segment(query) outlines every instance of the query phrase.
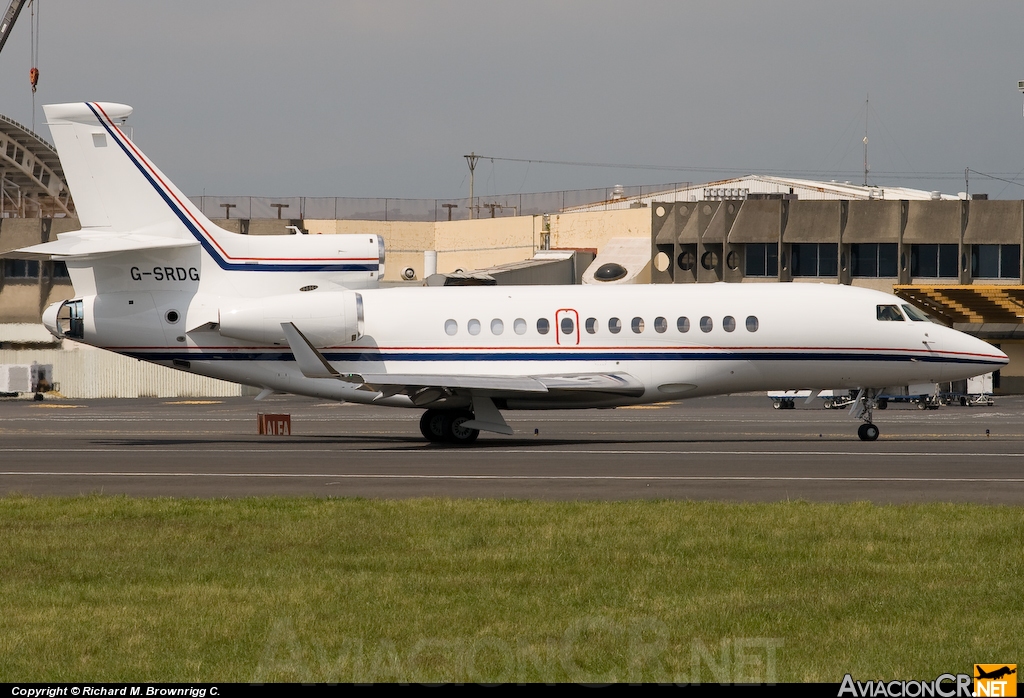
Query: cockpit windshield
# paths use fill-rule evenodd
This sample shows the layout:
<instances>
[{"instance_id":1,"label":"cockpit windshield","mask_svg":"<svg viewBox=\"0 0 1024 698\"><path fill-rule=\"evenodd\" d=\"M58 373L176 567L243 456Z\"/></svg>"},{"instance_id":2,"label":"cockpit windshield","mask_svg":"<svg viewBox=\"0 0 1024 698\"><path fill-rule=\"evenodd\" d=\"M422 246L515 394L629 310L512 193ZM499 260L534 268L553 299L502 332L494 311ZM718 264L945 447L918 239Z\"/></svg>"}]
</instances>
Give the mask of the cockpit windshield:
<instances>
[{"instance_id":1,"label":"cockpit windshield","mask_svg":"<svg viewBox=\"0 0 1024 698\"><path fill-rule=\"evenodd\" d=\"M930 318L924 313L912 305L907 304L903 304L902 307L908 318L913 321L930 322Z\"/></svg>"},{"instance_id":2,"label":"cockpit windshield","mask_svg":"<svg viewBox=\"0 0 1024 698\"><path fill-rule=\"evenodd\" d=\"M879 321L904 321L904 318L897 305L876 305L876 316Z\"/></svg>"}]
</instances>

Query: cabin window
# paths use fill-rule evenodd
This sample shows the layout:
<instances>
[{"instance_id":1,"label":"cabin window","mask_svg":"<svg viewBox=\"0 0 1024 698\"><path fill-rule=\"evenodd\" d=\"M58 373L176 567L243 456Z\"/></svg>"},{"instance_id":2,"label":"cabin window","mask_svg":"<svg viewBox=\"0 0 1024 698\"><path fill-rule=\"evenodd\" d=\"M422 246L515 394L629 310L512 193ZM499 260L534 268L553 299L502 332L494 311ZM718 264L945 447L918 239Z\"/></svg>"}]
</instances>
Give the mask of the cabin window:
<instances>
[{"instance_id":1,"label":"cabin window","mask_svg":"<svg viewBox=\"0 0 1024 698\"><path fill-rule=\"evenodd\" d=\"M745 275L752 277L778 277L778 243L747 243L745 251Z\"/></svg>"},{"instance_id":2,"label":"cabin window","mask_svg":"<svg viewBox=\"0 0 1024 698\"><path fill-rule=\"evenodd\" d=\"M654 327L655 331L659 333L663 333L667 331L668 323L666 318L662 317L657 317L654 322Z\"/></svg>"},{"instance_id":3,"label":"cabin window","mask_svg":"<svg viewBox=\"0 0 1024 698\"><path fill-rule=\"evenodd\" d=\"M598 328L598 324L596 318L589 318L585 321L585 325L586 331L590 334L595 334Z\"/></svg>"},{"instance_id":4,"label":"cabin window","mask_svg":"<svg viewBox=\"0 0 1024 698\"><path fill-rule=\"evenodd\" d=\"M524 318L517 318L514 322L513 326L514 332L518 335L524 335L527 330L527 324Z\"/></svg>"},{"instance_id":5,"label":"cabin window","mask_svg":"<svg viewBox=\"0 0 1024 698\"><path fill-rule=\"evenodd\" d=\"M747 316L745 323L746 329L750 332L756 332L759 328L759 322L757 317L753 316Z\"/></svg>"},{"instance_id":6,"label":"cabin window","mask_svg":"<svg viewBox=\"0 0 1024 698\"><path fill-rule=\"evenodd\" d=\"M490 327L492 334L497 335L502 335L504 328L502 319L491 319Z\"/></svg>"},{"instance_id":7,"label":"cabin window","mask_svg":"<svg viewBox=\"0 0 1024 698\"><path fill-rule=\"evenodd\" d=\"M622 328L622 324L620 319L616 317L610 318L608 323L609 331L613 334L618 334Z\"/></svg>"},{"instance_id":8,"label":"cabin window","mask_svg":"<svg viewBox=\"0 0 1024 698\"><path fill-rule=\"evenodd\" d=\"M792 275L796 277L834 277L838 275L838 245L830 243L794 243L791 249Z\"/></svg>"},{"instance_id":9,"label":"cabin window","mask_svg":"<svg viewBox=\"0 0 1024 698\"><path fill-rule=\"evenodd\" d=\"M897 255L898 245L894 243L862 243L851 245L851 274L855 277L869 277L873 278L897 276Z\"/></svg>"},{"instance_id":10,"label":"cabin window","mask_svg":"<svg viewBox=\"0 0 1024 698\"><path fill-rule=\"evenodd\" d=\"M537 327L538 334L545 335L550 331L550 325L549 321L545 318L541 318L537 320L536 328Z\"/></svg>"},{"instance_id":11,"label":"cabin window","mask_svg":"<svg viewBox=\"0 0 1024 698\"><path fill-rule=\"evenodd\" d=\"M876 316L879 321L905 321L897 305L876 305Z\"/></svg>"},{"instance_id":12,"label":"cabin window","mask_svg":"<svg viewBox=\"0 0 1024 698\"><path fill-rule=\"evenodd\" d=\"M928 322L930 321L927 315L913 306L907 304L903 304L902 307L907 317L913 321L921 321Z\"/></svg>"},{"instance_id":13,"label":"cabin window","mask_svg":"<svg viewBox=\"0 0 1024 698\"><path fill-rule=\"evenodd\" d=\"M645 325L644 320L639 317L634 317L631 323L631 327L633 332L639 334L643 332Z\"/></svg>"},{"instance_id":14,"label":"cabin window","mask_svg":"<svg viewBox=\"0 0 1024 698\"><path fill-rule=\"evenodd\" d=\"M475 319L470 319L467 324L467 330L469 334L474 336L479 334L481 330L481 324L479 320Z\"/></svg>"},{"instance_id":15,"label":"cabin window","mask_svg":"<svg viewBox=\"0 0 1024 698\"><path fill-rule=\"evenodd\" d=\"M449 319L445 321L444 328L447 335L453 336L457 333L458 329L458 323L453 319Z\"/></svg>"},{"instance_id":16,"label":"cabin window","mask_svg":"<svg viewBox=\"0 0 1024 698\"><path fill-rule=\"evenodd\" d=\"M677 320L677 330L681 333L685 333L689 331L690 327L690 320L686 317L679 317Z\"/></svg>"},{"instance_id":17,"label":"cabin window","mask_svg":"<svg viewBox=\"0 0 1024 698\"><path fill-rule=\"evenodd\" d=\"M1020 245L1000 245L992 244L990 245L972 245L971 262L972 276L979 278L1014 278L1020 276Z\"/></svg>"},{"instance_id":18,"label":"cabin window","mask_svg":"<svg viewBox=\"0 0 1024 698\"><path fill-rule=\"evenodd\" d=\"M563 317L560 321L560 329L563 334L567 335L572 334L575 330L575 325L573 319L569 317Z\"/></svg>"},{"instance_id":19,"label":"cabin window","mask_svg":"<svg viewBox=\"0 0 1024 698\"><path fill-rule=\"evenodd\" d=\"M926 278L958 278L958 244L916 244L911 246L911 276Z\"/></svg>"},{"instance_id":20,"label":"cabin window","mask_svg":"<svg viewBox=\"0 0 1024 698\"><path fill-rule=\"evenodd\" d=\"M708 316L703 316L700 321L700 328L703 332L708 333L712 331L713 327L713 323L712 319Z\"/></svg>"},{"instance_id":21,"label":"cabin window","mask_svg":"<svg viewBox=\"0 0 1024 698\"><path fill-rule=\"evenodd\" d=\"M723 329L727 332L733 332L736 328L736 321L734 317L730 316L724 316L722 324Z\"/></svg>"}]
</instances>

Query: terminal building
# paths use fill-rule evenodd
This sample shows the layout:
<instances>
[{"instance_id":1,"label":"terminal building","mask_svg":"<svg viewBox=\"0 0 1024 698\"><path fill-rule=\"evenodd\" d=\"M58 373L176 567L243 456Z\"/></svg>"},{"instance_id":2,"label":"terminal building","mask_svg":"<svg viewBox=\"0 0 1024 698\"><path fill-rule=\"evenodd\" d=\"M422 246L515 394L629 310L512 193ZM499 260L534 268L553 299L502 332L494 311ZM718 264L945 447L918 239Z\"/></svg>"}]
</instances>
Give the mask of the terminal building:
<instances>
[{"instance_id":1,"label":"terminal building","mask_svg":"<svg viewBox=\"0 0 1024 698\"><path fill-rule=\"evenodd\" d=\"M760 176L749 176L705 184L595 190L461 200L375 200L233 197L197 197L192 200L215 222L238 235L374 233L386 240L387 263L384 284L422 284L438 273L457 283L831 283L857 285L893 292L923 309L939 321L993 342L1012 358L996 380L996 393L1024 393L1024 294L1020 251L1024 240L1024 201L934 192ZM245 389L94 351L110 359L77 357L62 370L61 361L69 360L40 324L42 309L73 294L64 265L2 258L0 270L0 363L54 363L54 378L70 397L239 394ZM3 207L0 213L0 255L79 228L55 152L45 141L18 124L3 120L0 124L0 172L3 184ZM105 371L111 385L97 385L94 375ZM107 361L126 365L106 370L95 362ZM569 259L561 272L552 264ZM594 274L599 267L615 273Z\"/></svg>"}]
</instances>

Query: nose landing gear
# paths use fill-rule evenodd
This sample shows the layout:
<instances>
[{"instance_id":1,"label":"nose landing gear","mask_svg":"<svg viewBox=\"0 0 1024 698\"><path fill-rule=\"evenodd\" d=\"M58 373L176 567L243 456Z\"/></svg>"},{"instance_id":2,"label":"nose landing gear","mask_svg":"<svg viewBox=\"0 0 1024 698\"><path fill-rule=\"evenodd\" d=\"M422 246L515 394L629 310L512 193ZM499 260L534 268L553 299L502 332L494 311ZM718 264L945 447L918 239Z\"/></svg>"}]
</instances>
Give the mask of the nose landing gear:
<instances>
[{"instance_id":1,"label":"nose landing gear","mask_svg":"<svg viewBox=\"0 0 1024 698\"><path fill-rule=\"evenodd\" d=\"M857 418L863 419L865 423L858 428L858 437L863 441L874 441L878 439L880 432L877 426L872 423L873 411L877 404L876 397L878 393L878 389L870 389L862 388L858 393L851 411L851 415Z\"/></svg>"},{"instance_id":2,"label":"nose landing gear","mask_svg":"<svg viewBox=\"0 0 1024 698\"><path fill-rule=\"evenodd\" d=\"M861 440L866 441L873 441L877 439L880 433L878 427L871 423L864 423L858 429L858 435Z\"/></svg>"}]
</instances>

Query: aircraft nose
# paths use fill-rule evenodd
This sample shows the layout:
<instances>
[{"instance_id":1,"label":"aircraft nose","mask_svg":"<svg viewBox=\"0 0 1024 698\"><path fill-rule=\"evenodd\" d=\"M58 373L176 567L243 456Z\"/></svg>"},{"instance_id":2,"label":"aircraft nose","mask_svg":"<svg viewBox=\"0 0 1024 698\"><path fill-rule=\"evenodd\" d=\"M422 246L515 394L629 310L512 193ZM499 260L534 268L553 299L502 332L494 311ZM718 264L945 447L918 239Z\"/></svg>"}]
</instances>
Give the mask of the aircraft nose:
<instances>
[{"instance_id":1,"label":"aircraft nose","mask_svg":"<svg viewBox=\"0 0 1024 698\"><path fill-rule=\"evenodd\" d=\"M967 353L975 357L981 361L981 366L987 371L997 370L1009 363L1009 358L1004 352L985 341L969 335L963 335L968 341Z\"/></svg>"}]
</instances>

